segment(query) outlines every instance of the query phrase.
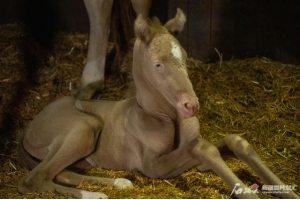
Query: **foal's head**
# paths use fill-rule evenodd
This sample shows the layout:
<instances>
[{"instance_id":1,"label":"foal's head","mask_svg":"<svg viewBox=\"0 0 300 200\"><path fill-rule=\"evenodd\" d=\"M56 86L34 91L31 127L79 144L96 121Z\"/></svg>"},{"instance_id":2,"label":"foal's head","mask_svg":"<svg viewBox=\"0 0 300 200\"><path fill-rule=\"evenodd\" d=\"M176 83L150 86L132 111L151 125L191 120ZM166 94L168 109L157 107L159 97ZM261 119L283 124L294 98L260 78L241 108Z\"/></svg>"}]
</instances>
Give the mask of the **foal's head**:
<instances>
[{"instance_id":1,"label":"foal's head","mask_svg":"<svg viewBox=\"0 0 300 200\"><path fill-rule=\"evenodd\" d=\"M155 99L162 100L158 98L162 96L165 100L175 108L181 117L186 118L194 116L197 112L199 107L198 100L192 86L188 76L186 63L187 55L185 51L174 36L170 32L174 33L182 31L184 25L186 20L184 13L178 8L176 17L167 22L163 27L157 18L153 19L152 21L144 19L140 14L135 22L135 31L136 39L133 56L133 74L137 89L141 88L150 91L154 91ZM148 90L150 86L152 89Z\"/></svg>"}]
</instances>

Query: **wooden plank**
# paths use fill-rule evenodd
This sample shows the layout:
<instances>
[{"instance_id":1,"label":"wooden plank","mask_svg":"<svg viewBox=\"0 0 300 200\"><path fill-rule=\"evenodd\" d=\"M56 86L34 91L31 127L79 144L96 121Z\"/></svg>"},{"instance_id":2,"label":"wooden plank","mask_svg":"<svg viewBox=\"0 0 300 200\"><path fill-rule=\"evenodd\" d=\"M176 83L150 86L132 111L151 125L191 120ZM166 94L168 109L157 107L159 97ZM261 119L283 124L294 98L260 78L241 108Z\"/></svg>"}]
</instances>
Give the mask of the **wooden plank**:
<instances>
[{"instance_id":1,"label":"wooden plank","mask_svg":"<svg viewBox=\"0 0 300 200\"><path fill-rule=\"evenodd\" d=\"M283 9L282 13L283 17L281 29L282 29L282 41L280 55L280 60L284 62L298 64L300 64L300 53L299 49L300 45L300 21L299 23L300 15L300 1L298 0L288 0L290 1L285 1L283 5Z\"/></svg>"},{"instance_id":2,"label":"wooden plank","mask_svg":"<svg viewBox=\"0 0 300 200\"><path fill-rule=\"evenodd\" d=\"M283 33L282 30L283 17L282 8L285 0L265 0L260 2L259 9L257 13L259 15L258 30L258 50L257 52L259 56L264 56L269 58L274 59L280 60L280 54L281 50Z\"/></svg>"},{"instance_id":3,"label":"wooden plank","mask_svg":"<svg viewBox=\"0 0 300 200\"><path fill-rule=\"evenodd\" d=\"M76 0L77 2L78 16L78 20L77 18L78 22L77 23L78 27L77 31L80 32L85 33L89 33L90 29L89 28L89 20L88 16L83 0Z\"/></svg>"},{"instance_id":4,"label":"wooden plank","mask_svg":"<svg viewBox=\"0 0 300 200\"><path fill-rule=\"evenodd\" d=\"M21 2L17 0L5 0L0 2L0 24L4 24L11 23L18 21L19 21L20 13L21 10L20 5Z\"/></svg>"},{"instance_id":5,"label":"wooden plank","mask_svg":"<svg viewBox=\"0 0 300 200\"><path fill-rule=\"evenodd\" d=\"M259 9L259 0L235 0L234 27L234 40L235 38L234 45L234 53L235 57L240 58L250 57L254 57L257 55L258 43L257 45L258 39L258 30L259 18L257 13Z\"/></svg>"},{"instance_id":6,"label":"wooden plank","mask_svg":"<svg viewBox=\"0 0 300 200\"><path fill-rule=\"evenodd\" d=\"M234 47L235 40L234 35L234 9L235 7L234 0L212 0L211 23L211 34L210 55L211 61L219 60L219 57L215 50L215 48L222 54L224 59L230 59L235 54Z\"/></svg>"},{"instance_id":7,"label":"wooden plank","mask_svg":"<svg viewBox=\"0 0 300 200\"><path fill-rule=\"evenodd\" d=\"M163 24L168 20L168 10L169 0L152 0L152 2L150 12L150 17L156 16L157 17L158 17Z\"/></svg>"},{"instance_id":8,"label":"wooden plank","mask_svg":"<svg viewBox=\"0 0 300 200\"><path fill-rule=\"evenodd\" d=\"M211 14L211 2L206 0L189 0L188 5L188 21L187 26L188 36L188 52L191 57L198 59L202 61L206 62L210 60L210 52L209 54L210 46L210 36L211 20L210 22Z\"/></svg>"},{"instance_id":9,"label":"wooden plank","mask_svg":"<svg viewBox=\"0 0 300 200\"><path fill-rule=\"evenodd\" d=\"M39 44L43 46L48 46L49 48L52 44L52 39L54 31L55 23L56 20L54 14L55 6L53 2L54 1L48 0L41 1L39 0L22 0L21 3L20 15L22 22L24 22L28 33L33 40Z\"/></svg>"},{"instance_id":10,"label":"wooden plank","mask_svg":"<svg viewBox=\"0 0 300 200\"><path fill-rule=\"evenodd\" d=\"M78 1L82 1L80 0L57 0L57 13L58 21L57 26L58 30L69 32L76 32L78 29L78 23L79 19L78 10Z\"/></svg>"}]
</instances>

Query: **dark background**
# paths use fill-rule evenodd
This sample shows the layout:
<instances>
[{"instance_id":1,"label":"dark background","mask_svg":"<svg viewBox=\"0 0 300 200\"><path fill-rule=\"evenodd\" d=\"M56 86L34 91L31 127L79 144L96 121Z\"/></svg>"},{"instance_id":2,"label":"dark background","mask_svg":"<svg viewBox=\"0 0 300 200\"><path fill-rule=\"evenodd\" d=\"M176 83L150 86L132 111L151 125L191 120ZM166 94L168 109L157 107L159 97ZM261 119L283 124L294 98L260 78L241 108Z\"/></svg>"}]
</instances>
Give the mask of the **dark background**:
<instances>
[{"instance_id":1,"label":"dark background","mask_svg":"<svg viewBox=\"0 0 300 200\"><path fill-rule=\"evenodd\" d=\"M181 36L180 40L190 56L205 62L210 62L218 60L219 56L213 48L217 48L219 52L223 54L223 59L240 58L263 56L287 63L300 64L300 0L186 0L153 0L151 15L156 15L164 22L170 17L174 16L177 7L180 7L186 13L188 21L184 32ZM51 37L54 31L79 32L88 33L89 29L89 24L87 14L82 0L0 0L0 24L4 24L23 21L29 26L33 35L47 43L51 42Z\"/></svg>"}]
</instances>

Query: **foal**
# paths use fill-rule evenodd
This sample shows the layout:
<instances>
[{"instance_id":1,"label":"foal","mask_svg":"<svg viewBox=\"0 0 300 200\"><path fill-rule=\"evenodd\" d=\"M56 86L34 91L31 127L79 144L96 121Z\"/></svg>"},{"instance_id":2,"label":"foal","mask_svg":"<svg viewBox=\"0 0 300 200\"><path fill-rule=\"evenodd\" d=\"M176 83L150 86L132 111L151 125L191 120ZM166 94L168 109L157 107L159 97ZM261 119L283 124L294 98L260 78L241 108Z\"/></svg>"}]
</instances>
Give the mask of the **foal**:
<instances>
[{"instance_id":1,"label":"foal","mask_svg":"<svg viewBox=\"0 0 300 200\"><path fill-rule=\"evenodd\" d=\"M211 169L221 177L230 188L234 188L236 183L240 183L240 188L246 187L227 166L221 157L218 148L228 147L239 158L249 165L260 177L266 184L284 184L267 168L247 141L236 135L230 135L221 140L214 145L199 137L199 122L195 116L199 109L198 100L188 76L186 65L186 53L175 38L167 30L182 31L186 19L182 11L178 9L176 17L162 26L158 20L148 21L140 15L136 20L134 29L136 37L133 52L133 75L136 91L136 96L120 101L106 101L102 100L82 101L69 97L65 97L52 103L37 115L28 127L25 133L23 143L23 163L34 163L32 157L42 161L18 184L18 190L23 193L35 191L55 191L78 198L106 198L105 194L98 192L90 192L63 186L53 182L54 181L71 185L77 185L84 181L95 183L105 182L118 188L125 188L132 187L131 181L124 179L113 179L81 175L73 172L67 168L73 165L89 167L99 167L116 170L137 170L149 177L156 178L168 178L176 176L190 168L196 167L200 170ZM236 195L241 198L258 198L255 194L245 194ZM296 193L281 194L286 198L297 198Z\"/></svg>"}]
</instances>

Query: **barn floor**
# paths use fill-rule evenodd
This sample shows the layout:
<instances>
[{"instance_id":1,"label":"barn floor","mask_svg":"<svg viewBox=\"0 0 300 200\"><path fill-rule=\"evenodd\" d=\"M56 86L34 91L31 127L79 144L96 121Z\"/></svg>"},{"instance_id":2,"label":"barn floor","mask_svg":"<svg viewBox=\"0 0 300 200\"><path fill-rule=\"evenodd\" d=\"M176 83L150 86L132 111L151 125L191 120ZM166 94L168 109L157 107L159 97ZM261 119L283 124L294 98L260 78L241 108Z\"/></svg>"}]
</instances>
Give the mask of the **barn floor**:
<instances>
[{"instance_id":1,"label":"barn floor","mask_svg":"<svg viewBox=\"0 0 300 200\"><path fill-rule=\"evenodd\" d=\"M270 169L282 179L287 185L298 185L297 192L299 196L300 172L300 66L284 64L264 58L253 58L242 60L233 60L220 63L204 64L196 60L189 59L189 73L200 103L201 108L198 116L201 127L201 137L213 142L229 134L237 134L247 139L254 147ZM66 198L54 192L34 193L24 195L17 193L17 181L28 173L27 169L22 168L17 161L15 148L17 144L16 136L20 134L28 123L43 108L52 101L61 97L75 94L79 86L81 73L85 62L87 47L87 35L59 33L55 34L52 50L46 51L41 50L30 39L26 34L21 25L11 24L0 27L0 122L1 135L0 142L0 160L1 164L0 179L0 198ZM132 180L135 187L130 190L119 190L103 185L80 185L79 187L87 190L104 192L111 198L230 198L231 190L212 172L201 173L192 169L173 179L160 180L148 178L137 172L129 172L93 169L87 172L90 175L110 177L124 177ZM95 98L118 100L124 97L127 86L127 74L116 73L107 77L105 89ZM262 194L261 190L262 182L246 165L234 158L229 158L226 162L233 171L248 185L256 184L260 186L258 195L262 198L276 198L270 194ZM38 66L36 72L32 66Z\"/></svg>"}]
</instances>

